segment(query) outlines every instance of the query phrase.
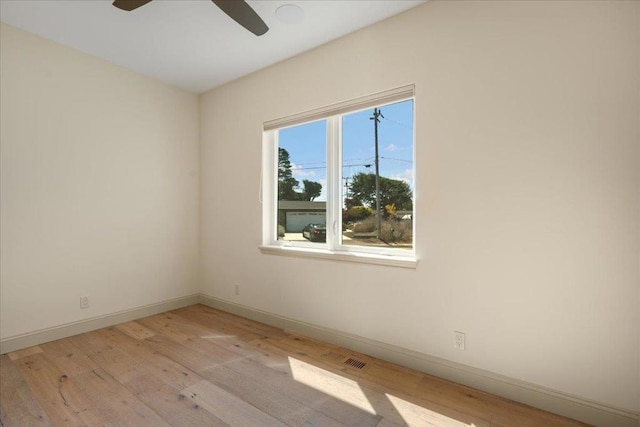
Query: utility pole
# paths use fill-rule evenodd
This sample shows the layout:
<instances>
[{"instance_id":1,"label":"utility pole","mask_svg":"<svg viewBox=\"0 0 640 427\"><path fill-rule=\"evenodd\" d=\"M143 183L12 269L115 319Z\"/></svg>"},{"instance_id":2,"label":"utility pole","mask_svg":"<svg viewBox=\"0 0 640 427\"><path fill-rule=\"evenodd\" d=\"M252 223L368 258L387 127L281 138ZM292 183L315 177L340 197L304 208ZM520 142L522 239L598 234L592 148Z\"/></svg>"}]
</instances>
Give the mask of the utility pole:
<instances>
[{"instance_id":1,"label":"utility pole","mask_svg":"<svg viewBox=\"0 0 640 427\"><path fill-rule=\"evenodd\" d=\"M376 236L378 240L380 240L381 234L381 217L380 194L379 156L378 129L378 125L380 121L379 117L385 118L384 117L381 112L378 108L374 108L373 117L369 119L374 121L375 149L375 176L376 198Z\"/></svg>"},{"instance_id":2,"label":"utility pole","mask_svg":"<svg viewBox=\"0 0 640 427\"><path fill-rule=\"evenodd\" d=\"M345 197L343 198L348 199L349 197L349 181L353 178L351 177L343 177L343 179L345 182Z\"/></svg>"}]
</instances>

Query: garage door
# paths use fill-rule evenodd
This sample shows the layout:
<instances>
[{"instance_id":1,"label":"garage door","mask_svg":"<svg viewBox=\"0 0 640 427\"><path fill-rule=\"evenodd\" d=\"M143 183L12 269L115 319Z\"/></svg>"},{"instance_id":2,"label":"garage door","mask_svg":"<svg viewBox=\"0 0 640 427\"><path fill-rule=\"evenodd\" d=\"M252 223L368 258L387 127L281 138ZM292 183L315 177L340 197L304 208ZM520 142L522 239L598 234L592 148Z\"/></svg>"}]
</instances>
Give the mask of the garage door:
<instances>
[{"instance_id":1,"label":"garage door","mask_svg":"<svg viewBox=\"0 0 640 427\"><path fill-rule=\"evenodd\" d=\"M301 232L303 228L307 225L311 223L318 224L326 224L326 212L286 212L286 232Z\"/></svg>"}]
</instances>

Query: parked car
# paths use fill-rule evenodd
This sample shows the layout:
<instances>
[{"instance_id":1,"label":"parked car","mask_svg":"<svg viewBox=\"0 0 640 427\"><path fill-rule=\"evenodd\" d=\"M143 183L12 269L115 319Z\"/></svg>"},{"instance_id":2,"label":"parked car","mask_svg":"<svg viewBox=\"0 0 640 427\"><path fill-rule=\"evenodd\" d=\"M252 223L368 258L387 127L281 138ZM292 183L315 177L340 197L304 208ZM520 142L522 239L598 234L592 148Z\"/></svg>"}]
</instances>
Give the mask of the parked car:
<instances>
[{"instance_id":1,"label":"parked car","mask_svg":"<svg viewBox=\"0 0 640 427\"><path fill-rule=\"evenodd\" d=\"M309 224L303 228L302 233L303 237L313 242L326 242L326 228L325 224Z\"/></svg>"}]
</instances>

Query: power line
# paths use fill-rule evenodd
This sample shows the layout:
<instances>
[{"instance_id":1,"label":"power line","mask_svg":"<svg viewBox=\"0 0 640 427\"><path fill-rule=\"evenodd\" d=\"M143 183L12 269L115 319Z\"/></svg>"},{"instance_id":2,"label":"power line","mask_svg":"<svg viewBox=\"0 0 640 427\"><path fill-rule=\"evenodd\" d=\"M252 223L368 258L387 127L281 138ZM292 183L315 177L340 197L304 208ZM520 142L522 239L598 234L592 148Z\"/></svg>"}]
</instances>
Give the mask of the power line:
<instances>
[{"instance_id":1,"label":"power line","mask_svg":"<svg viewBox=\"0 0 640 427\"><path fill-rule=\"evenodd\" d=\"M292 168L293 173L294 172L298 170L310 170L325 169L328 167L324 166L319 166L315 167L308 167L302 168L298 167ZM358 167L363 166L367 168L371 167L373 165L370 163L366 163L364 164L354 164L342 165L343 168L350 167Z\"/></svg>"},{"instance_id":2,"label":"power line","mask_svg":"<svg viewBox=\"0 0 640 427\"><path fill-rule=\"evenodd\" d=\"M367 161L373 161L375 157L371 156L370 157L362 158L357 158L343 159L343 162ZM326 161L322 161L308 162L300 163L293 161L291 161L291 163L297 166L304 165L309 165L324 164L328 163Z\"/></svg>"},{"instance_id":3,"label":"power line","mask_svg":"<svg viewBox=\"0 0 640 427\"><path fill-rule=\"evenodd\" d=\"M398 161L410 163L414 163L413 162L412 160L400 159L399 158L383 157L381 156L380 158L382 159Z\"/></svg>"},{"instance_id":4,"label":"power line","mask_svg":"<svg viewBox=\"0 0 640 427\"><path fill-rule=\"evenodd\" d=\"M315 167L306 167L302 168L300 167L296 167L292 168L293 173L294 172L298 170L308 170L321 169L325 169L328 167L326 166L319 166Z\"/></svg>"},{"instance_id":5,"label":"power line","mask_svg":"<svg viewBox=\"0 0 640 427\"><path fill-rule=\"evenodd\" d=\"M303 170L312 170L325 169L328 167L326 166L302 167L298 167L296 163L296 167L292 168L292 171ZM361 164L346 164L342 165L343 168L352 167L362 167L369 168L374 164L370 163L363 163ZM404 159L385 157L380 156L379 158L385 160L390 160L404 162L413 164L413 161Z\"/></svg>"}]
</instances>

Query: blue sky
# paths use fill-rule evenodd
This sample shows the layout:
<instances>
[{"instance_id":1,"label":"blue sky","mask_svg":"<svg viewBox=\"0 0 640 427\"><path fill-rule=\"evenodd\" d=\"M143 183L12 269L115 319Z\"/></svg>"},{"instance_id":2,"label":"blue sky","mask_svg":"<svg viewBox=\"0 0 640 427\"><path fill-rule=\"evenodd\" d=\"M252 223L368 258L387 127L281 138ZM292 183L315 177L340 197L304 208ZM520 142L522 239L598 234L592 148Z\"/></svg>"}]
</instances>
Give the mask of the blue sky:
<instances>
[{"instance_id":1,"label":"blue sky","mask_svg":"<svg viewBox=\"0 0 640 427\"><path fill-rule=\"evenodd\" d=\"M380 120L378 131L380 166L380 176L404 180L413 188L412 174L413 162L413 100L409 100L380 107L383 116ZM320 121L279 130L279 147L285 148L289 152L294 177L302 184L303 179L319 182L323 185L322 196L315 200L326 200L326 121ZM343 116L343 177L349 177L361 172L368 173L375 173L375 152L374 123L370 118L373 114L373 108Z\"/></svg>"}]
</instances>

